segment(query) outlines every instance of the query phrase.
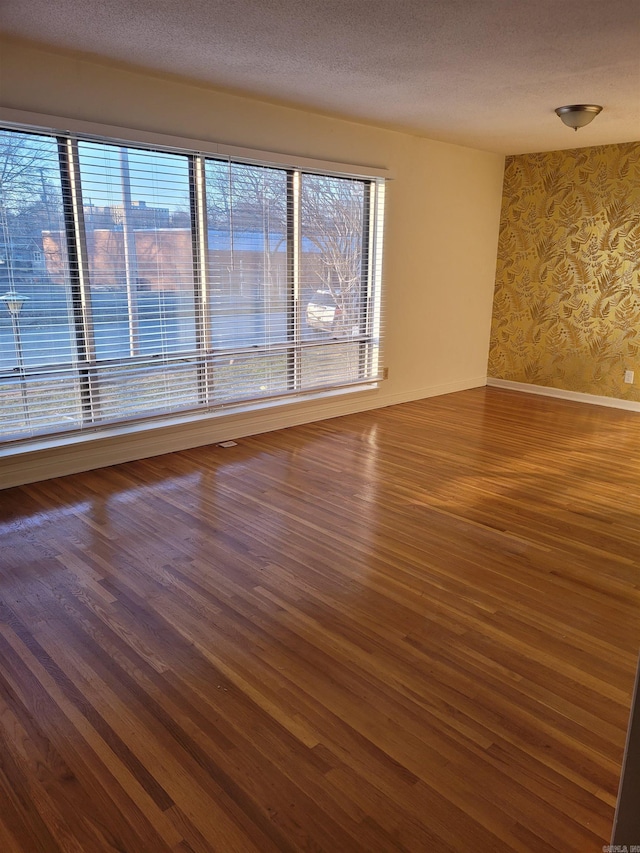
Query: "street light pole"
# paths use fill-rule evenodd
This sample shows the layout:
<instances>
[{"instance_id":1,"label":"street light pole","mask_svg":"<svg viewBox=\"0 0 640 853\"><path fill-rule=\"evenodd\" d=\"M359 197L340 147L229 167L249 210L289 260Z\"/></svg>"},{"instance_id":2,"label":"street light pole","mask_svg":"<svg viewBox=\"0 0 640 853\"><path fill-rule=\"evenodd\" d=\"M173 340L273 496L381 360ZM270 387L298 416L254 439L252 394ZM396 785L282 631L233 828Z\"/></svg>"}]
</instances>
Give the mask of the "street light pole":
<instances>
[{"instance_id":1,"label":"street light pole","mask_svg":"<svg viewBox=\"0 0 640 853\"><path fill-rule=\"evenodd\" d=\"M29 297L22 295L11 289L0 298L4 303L11 317L12 329L20 379L20 385L24 416L27 428L31 425L28 402L27 391L25 381L25 369L24 356L19 321L19 316L25 302L28 301Z\"/></svg>"}]
</instances>

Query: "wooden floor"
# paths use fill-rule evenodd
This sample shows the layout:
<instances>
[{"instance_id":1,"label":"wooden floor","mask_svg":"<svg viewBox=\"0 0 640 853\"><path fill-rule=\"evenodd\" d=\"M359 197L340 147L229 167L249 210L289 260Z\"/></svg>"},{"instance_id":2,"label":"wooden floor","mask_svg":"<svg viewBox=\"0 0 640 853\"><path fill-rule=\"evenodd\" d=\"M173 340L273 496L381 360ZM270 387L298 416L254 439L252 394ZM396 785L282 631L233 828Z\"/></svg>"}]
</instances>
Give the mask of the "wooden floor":
<instances>
[{"instance_id":1,"label":"wooden floor","mask_svg":"<svg viewBox=\"0 0 640 853\"><path fill-rule=\"evenodd\" d=\"M246 439L231 449L203 448L0 492L0 849L3 853L217 851L382 851L588 853L609 842L640 634L640 415L491 389L478 389Z\"/></svg>"}]
</instances>

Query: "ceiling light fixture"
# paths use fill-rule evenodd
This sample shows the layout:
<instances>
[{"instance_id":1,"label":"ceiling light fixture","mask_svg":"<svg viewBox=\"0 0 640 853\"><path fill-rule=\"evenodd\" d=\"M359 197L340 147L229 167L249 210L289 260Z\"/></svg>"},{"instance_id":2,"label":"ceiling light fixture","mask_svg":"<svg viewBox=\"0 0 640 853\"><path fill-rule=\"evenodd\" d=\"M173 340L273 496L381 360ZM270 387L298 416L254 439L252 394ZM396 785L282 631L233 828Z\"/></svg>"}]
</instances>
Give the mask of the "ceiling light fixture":
<instances>
[{"instance_id":1,"label":"ceiling light fixture","mask_svg":"<svg viewBox=\"0 0 640 853\"><path fill-rule=\"evenodd\" d=\"M563 106L555 109L555 111L565 125L572 128L576 131L590 123L602 110L602 106L590 104L573 105Z\"/></svg>"}]
</instances>

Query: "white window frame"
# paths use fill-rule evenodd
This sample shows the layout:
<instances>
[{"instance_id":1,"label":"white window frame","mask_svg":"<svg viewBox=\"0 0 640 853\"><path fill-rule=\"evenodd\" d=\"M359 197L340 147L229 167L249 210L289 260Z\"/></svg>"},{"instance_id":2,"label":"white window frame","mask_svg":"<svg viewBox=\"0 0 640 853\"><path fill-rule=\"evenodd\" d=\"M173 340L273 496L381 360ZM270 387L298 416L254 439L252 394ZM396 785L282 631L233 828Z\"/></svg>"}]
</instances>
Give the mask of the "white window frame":
<instances>
[{"instance_id":1,"label":"white window frame","mask_svg":"<svg viewBox=\"0 0 640 853\"><path fill-rule=\"evenodd\" d=\"M129 421L94 422L90 416L85 428L0 442L0 453L9 446L16 450L40 441L72 443L90 433L99 436L137 430L145 426L160 426L175 422L182 423L227 411L238 412L259 410L262 406L329 396L377 387L380 377L382 330L382 237L384 213L384 184L391 176L388 170L375 167L365 167L257 150L214 142L160 134L0 108L0 126L4 129L45 134L57 137L67 149L68 177L72 186L77 177L77 143L82 140L113 143L189 155L194 166L195 182L203 180L204 158L230 159L234 162L285 169L294 188L294 220L298 214L300 175L306 173L356 179L367 182L369 215L367 240L370 256L367 266L367 329L364 338L372 345L365 348L367 363L360 381L304 390L294 386L285 394L226 403L216 402L196 409L138 415ZM198 254L197 265L204 269L206 265L206 218L201 194L196 191L195 247ZM72 198L75 217L75 239L81 255L85 236L83 226L78 217L78 206ZM295 223L292 246L294 253L299 252L299 223ZM91 316L81 318L84 334L91 331ZM295 293L298 264L294 257L292 285ZM200 309L206 326L206 312L201 304ZM77 274L82 279L82 263ZM294 362L299 350L294 349ZM298 372L294 365L293 376Z\"/></svg>"}]
</instances>

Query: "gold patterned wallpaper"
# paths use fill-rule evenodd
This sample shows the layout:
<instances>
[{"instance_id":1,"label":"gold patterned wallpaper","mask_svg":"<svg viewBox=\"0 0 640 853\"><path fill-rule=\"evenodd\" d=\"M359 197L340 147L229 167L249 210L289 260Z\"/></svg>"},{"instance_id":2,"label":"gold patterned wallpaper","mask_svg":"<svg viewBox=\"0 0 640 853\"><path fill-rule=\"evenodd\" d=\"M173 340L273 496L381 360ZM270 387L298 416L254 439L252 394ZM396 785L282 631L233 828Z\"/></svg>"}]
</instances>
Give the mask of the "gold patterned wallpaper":
<instances>
[{"instance_id":1,"label":"gold patterned wallpaper","mask_svg":"<svg viewBox=\"0 0 640 853\"><path fill-rule=\"evenodd\" d=\"M640 142L508 157L506 161L488 373L491 377L640 402ZM635 370L635 384L624 384L624 370Z\"/></svg>"}]
</instances>

